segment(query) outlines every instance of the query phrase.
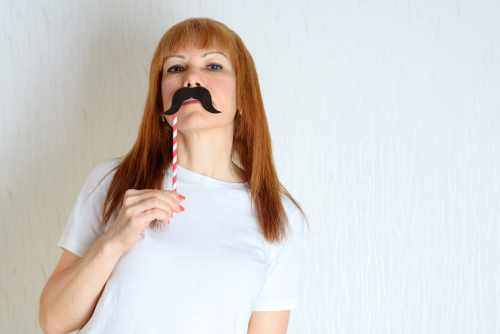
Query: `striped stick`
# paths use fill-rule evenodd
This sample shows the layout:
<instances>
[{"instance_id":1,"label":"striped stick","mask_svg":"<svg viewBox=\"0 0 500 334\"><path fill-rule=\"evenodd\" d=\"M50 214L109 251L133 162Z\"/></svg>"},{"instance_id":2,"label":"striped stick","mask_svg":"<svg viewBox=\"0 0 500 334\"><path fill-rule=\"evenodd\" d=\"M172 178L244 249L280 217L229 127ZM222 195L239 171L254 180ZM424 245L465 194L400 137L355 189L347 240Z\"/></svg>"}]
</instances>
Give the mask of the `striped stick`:
<instances>
[{"instance_id":1,"label":"striped stick","mask_svg":"<svg viewBox=\"0 0 500 334\"><path fill-rule=\"evenodd\" d=\"M173 191L177 191L177 174L176 172L177 162L177 114L177 113L173 114ZM176 212L172 212L171 217L174 217L176 214Z\"/></svg>"}]
</instances>

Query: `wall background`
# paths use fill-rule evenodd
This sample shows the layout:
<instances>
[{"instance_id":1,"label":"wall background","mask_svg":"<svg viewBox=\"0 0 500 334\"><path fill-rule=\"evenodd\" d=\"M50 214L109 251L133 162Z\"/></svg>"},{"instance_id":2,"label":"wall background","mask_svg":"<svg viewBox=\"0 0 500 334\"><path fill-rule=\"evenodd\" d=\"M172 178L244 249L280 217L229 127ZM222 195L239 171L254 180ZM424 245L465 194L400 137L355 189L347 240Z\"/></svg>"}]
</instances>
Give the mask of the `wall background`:
<instances>
[{"instance_id":1,"label":"wall background","mask_svg":"<svg viewBox=\"0 0 500 334\"><path fill-rule=\"evenodd\" d=\"M288 333L500 333L500 67L500 2L492 1L263 1L45 1L1 1L0 6L0 157L0 333L41 333L38 323L38 299L63 250L56 246L81 187L91 169L101 161L127 153L135 141L145 101L151 57L162 35L172 25L188 17L207 16L225 23L243 38L256 63L273 139L275 159L281 180L308 213L313 228L306 234L301 308L291 313Z\"/></svg>"}]
</instances>

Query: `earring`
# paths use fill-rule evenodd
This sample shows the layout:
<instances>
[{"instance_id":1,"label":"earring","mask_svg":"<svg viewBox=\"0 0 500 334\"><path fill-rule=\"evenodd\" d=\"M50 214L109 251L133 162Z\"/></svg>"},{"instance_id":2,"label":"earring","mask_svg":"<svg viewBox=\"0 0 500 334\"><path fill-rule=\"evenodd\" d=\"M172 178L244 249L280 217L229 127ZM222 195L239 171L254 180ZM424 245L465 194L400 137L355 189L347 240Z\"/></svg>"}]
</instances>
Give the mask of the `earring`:
<instances>
[{"instance_id":1,"label":"earring","mask_svg":"<svg viewBox=\"0 0 500 334\"><path fill-rule=\"evenodd\" d=\"M240 110L239 113L241 115L243 110Z\"/></svg>"},{"instance_id":2,"label":"earring","mask_svg":"<svg viewBox=\"0 0 500 334\"><path fill-rule=\"evenodd\" d=\"M165 118L163 117L161 117L163 122L165 122Z\"/></svg>"}]
</instances>

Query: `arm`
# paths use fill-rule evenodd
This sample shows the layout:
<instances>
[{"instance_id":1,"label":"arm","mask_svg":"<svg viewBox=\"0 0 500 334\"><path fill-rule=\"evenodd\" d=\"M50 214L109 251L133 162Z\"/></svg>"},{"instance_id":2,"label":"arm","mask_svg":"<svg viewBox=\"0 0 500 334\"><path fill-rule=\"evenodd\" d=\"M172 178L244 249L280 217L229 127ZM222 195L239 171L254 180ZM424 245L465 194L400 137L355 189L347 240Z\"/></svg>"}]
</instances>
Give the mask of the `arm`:
<instances>
[{"instance_id":1,"label":"arm","mask_svg":"<svg viewBox=\"0 0 500 334\"><path fill-rule=\"evenodd\" d=\"M259 312L253 311L249 322L248 333L246 334L286 334L290 314L290 310L283 311L267 311Z\"/></svg>"},{"instance_id":2,"label":"arm","mask_svg":"<svg viewBox=\"0 0 500 334\"><path fill-rule=\"evenodd\" d=\"M90 318L93 312L108 279L112 271L122 254L116 252L109 247L108 234L105 233L95 241L85 254L71 267L50 278L41 294L39 320L40 325L46 334L69 333L84 326Z\"/></svg>"}]
</instances>

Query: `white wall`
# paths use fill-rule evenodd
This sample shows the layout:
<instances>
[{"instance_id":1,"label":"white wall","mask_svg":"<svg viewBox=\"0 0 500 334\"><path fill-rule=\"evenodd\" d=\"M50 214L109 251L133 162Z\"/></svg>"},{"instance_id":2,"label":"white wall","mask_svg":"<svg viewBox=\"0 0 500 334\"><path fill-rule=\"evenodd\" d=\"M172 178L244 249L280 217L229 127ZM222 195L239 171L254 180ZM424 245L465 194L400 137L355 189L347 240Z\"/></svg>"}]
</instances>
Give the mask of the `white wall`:
<instances>
[{"instance_id":1,"label":"white wall","mask_svg":"<svg viewBox=\"0 0 500 334\"><path fill-rule=\"evenodd\" d=\"M38 301L44 285L63 251L56 246L77 196L90 170L100 161L127 153L135 141L146 95L150 61L161 35L172 25L189 17L206 16L223 22L240 35L255 59L273 139L274 153L281 180L304 207L312 222L312 231L306 235L301 309L292 311L288 333L500 333L500 249L499 245L500 201L500 3L496 1L238 1L41 1L3 1L0 5L0 127L0 283L0 333L42 333L38 325Z\"/></svg>"}]
</instances>

